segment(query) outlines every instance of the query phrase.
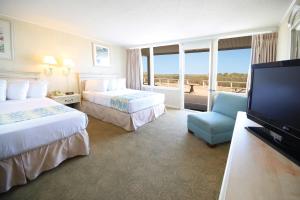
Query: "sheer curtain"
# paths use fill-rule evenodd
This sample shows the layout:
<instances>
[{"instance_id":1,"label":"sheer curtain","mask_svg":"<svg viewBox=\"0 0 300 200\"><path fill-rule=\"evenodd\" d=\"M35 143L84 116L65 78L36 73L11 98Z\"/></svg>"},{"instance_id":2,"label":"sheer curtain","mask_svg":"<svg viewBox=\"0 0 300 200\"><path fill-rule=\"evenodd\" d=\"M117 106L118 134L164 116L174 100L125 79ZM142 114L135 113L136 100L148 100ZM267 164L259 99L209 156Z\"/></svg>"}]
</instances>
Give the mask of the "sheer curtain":
<instances>
[{"instance_id":1,"label":"sheer curtain","mask_svg":"<svg viewBox=\"0 0 300 200\"><path fill-rule=\"evenodd\" d=\"M295 59L300 58L300 31L298 30L292 30L291 33L291 59Z\"/></svg>"},{"instance_id":2,"label":"sheer curtain","mask_svg":"<svg viewBox=\"0 0 300 200\"><path fill-rule=\"evenodd\" d=\"M141 88L141 53L140 49L128 49L127 52L127 61L126 72L127 88L135 89L140 90Z\"/></svg>"},{"instance_id":3,"label":"sheer curtain","mask_svg":"<svg viewBox=\"0 0 300 200\"><path fill-rule=\"evenodd\" d=\"M262 63L272 62L276 61L277 46L278 34L277 32L273 32L275 33L270 33L255 35L252 36L252 46L251 44L252 51L251 64L255 64ZM249 69L248 77L247 82L247 86L248 90L250 89L251 71L251 69Z\"/></svg>"},{"instance_id":4,"label":"sheer curtain","mask_svg":"<svg viewBox=\"0 0 300 200\"><path fill-rule=\"evenodd\" d=\"M276 61L277 42L278 36L277 32L273 33L271 33L255 35L252 38L252 64L263 63Z\"/></svg>"}]
</instances>

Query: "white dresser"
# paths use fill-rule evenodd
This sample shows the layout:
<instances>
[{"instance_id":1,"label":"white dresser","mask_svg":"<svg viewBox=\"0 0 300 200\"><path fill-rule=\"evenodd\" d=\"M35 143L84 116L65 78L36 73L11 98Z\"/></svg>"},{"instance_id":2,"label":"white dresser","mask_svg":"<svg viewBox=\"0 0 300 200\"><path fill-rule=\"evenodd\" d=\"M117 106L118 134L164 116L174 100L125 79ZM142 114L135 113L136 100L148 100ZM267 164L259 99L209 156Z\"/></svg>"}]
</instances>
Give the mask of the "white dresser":
<instances>
[{"instance_id":1,"label":"white dresser","mask_svg":"<svg viewBox=\"0 0 300 200\"><path fill-rule=\"evenodd\" d=\"M247 118L245 112L239 112L237 118L226 166L221 189L219 200L286 200L300 200L300 167L298 166L268 145L252 134L247 131L244 127L249 126L260 126Z\"/></svg>"}]
</instances>

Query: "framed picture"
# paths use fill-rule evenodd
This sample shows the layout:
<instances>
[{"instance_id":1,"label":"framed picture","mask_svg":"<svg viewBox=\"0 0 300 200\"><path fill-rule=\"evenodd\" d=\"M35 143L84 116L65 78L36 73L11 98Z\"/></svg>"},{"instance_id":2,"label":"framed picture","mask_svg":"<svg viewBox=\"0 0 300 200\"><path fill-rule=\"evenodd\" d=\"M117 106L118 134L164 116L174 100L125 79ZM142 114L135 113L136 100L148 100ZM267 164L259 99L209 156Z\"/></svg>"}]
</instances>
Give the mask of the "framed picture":
<instances>
[{"instance_id":1,"label":"framed picture","mask_svg":"<svg viewBox=\"0 0 300 200\"><path fill-rule=\"evenodd\" d=\"M93 43L93 56L94 66L110 66L110 52L109 48L98 44Z\"/></svg>"},{"instance_id":2,"label":"framed picture","mask_svg":"<svg viewBox=\"0 0 300 200\"><path fill-rule=\"evenodd\" d=\"M0 19L0 59L12 59L12 49L11 32L11 25L9 21L4 20Z\"/></svg>"}]
</instances>

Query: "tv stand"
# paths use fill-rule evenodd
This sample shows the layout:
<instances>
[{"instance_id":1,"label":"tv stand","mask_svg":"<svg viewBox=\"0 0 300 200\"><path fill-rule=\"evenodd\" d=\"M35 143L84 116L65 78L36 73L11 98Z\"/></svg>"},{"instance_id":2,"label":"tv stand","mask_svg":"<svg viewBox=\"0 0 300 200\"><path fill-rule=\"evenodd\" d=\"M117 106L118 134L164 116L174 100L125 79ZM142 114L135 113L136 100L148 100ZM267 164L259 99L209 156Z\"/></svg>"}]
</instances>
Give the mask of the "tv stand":
<instances>
[{"instance_id":1,"label":"tv stand","mask_svg":"<svg viewBox=\"0 0 300 200\"><path fill-rule=\"evenodd\" d=\"M225 169L219 200L238 199L248 200L259 199L270 199L274 200L289 199L300 199L300 192L299 188L300 184L300 167L267 144L253 134L248 131L245 127L261 127L256 123L248 119L245 112L238 112L232 139Z\"/></svg>"},{"instance_id":2,"label":"tv stand","mask_svg":"<svg viewBox=\"0 0 300 200\"><path fill-rule=\"evenodd\" d=\"M264 127L260 127L248 126L249 127L245 127L248 131L256 136L272 147L285 156L289 159L296 163L299 167L300 166L300 162L299 153L298 153L294 150L291 147L288 143L288 140L287 140L282 136ZM300 147L295 147L298 148Z\"/></svg>"}]
</instances>

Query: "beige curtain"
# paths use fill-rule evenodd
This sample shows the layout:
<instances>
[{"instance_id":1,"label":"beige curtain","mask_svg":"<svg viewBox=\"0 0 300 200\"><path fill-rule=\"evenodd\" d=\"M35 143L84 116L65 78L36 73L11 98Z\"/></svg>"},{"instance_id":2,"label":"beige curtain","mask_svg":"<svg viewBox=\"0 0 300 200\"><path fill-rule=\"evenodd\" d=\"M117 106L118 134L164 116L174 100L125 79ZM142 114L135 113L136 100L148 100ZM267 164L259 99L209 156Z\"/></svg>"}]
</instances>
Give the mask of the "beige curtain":
<instances>
[{"instance_id":1,"label":"beige curtain","mask_svg":"<svg viewBox=\"0 0 300 200\"><path fill-rule=\"evenodd\" d=\"M140 49L128 49L127 52L127 61L126 72L127 88L135 89L140 90L141 88L141 54Z\"/></svg>"},{"instance_id":2,"label":"beige curtain","mask_svg":"<svg viewBox=\"0 0 300 200\"><path fill-rule=\"evenodd\" d=\"M291 31L291 59L299 59L300 57L300 31L294 29L294 30Z\"/></svg>"},{"instance_id":3,"label":"beige curtain","mask_svg":"<svg viewBox=\"0 0 300 200\"><path fill-rule=\"evenodd\" d=\"M262 63L272 62L276 61L277 45L278 35L277 31L273 33L261 34L252 36L252 42L251 46L252 50L251 64L255 64ZM251 89L250 88L251 74L251 68L249 68L249 70L247 82L247 90Z\"/></svg>"},{"instance_id":4,"label":"beige curtain","mask_svg":"<svg viewBox=\"0 0 300 200\"><path fill-rule=\"evenodd\" d=\"M277 32L273 33L271 33L255 35L252 38L252 62L250 63L254 64L270 62L276 61L277 42L278 36Z\"/></svg>"}]
</instances>

